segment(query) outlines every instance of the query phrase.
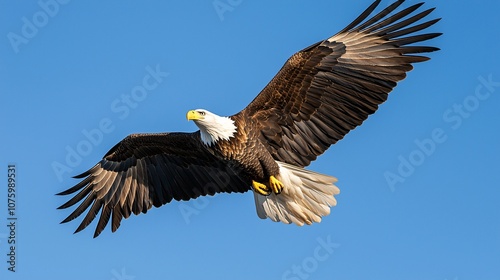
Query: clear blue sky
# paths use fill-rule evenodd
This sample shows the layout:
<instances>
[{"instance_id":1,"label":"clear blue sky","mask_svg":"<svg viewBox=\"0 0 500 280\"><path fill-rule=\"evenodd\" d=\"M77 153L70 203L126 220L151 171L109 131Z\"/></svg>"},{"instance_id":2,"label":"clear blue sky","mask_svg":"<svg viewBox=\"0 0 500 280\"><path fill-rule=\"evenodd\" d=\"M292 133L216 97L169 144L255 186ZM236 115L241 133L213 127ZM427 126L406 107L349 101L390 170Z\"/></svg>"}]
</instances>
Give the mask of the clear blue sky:
<instances>
[{"instance_id":1,"label":"clear blue sky","mask_svg":"<svg viewBox=\"0 0 500 280\"><path fill-rule=\"evenodd\" d=\"M500 134L498 129L500 100L500 32L499 1L429 1L423 7L438 7L432 16L444 19L430 29L445 35L428 43L443 50L431 54L432 60L418 65L396 89L379 111L313 163L310 169L338 177L341 191L337 205L321 224L300 228L258 219L251 194L221 195L183 203L175 202L123 221L120 229L112 235L108 227L98 239L92 239L95 223L79 234L72 234L81 219L62 225L58 223L71 212L56 210L67 198L53 195L77 183L71 177L90 168L116 143L129 134L138 132L193 131L197 127L185 119L186 110L205 108L221 115L230 115L245 107L276 73L289 56L295 52L340 30L368 6L372 1L251 1L223 0L231 9L219 15L211 1L144 1L59 1L0 1L0 129L0 279L295 279L461 279L500 279ZM16 228L16 273L8 272L7 167L10 162L17 166ZM158 73L148 90L141 91L144 80L152 70ZM53 167L59 164L65 166L58 174ZM405 8L418 1L407 1ZM384 7L393 1L383 0Z\"/></svg>"}]
</instances>

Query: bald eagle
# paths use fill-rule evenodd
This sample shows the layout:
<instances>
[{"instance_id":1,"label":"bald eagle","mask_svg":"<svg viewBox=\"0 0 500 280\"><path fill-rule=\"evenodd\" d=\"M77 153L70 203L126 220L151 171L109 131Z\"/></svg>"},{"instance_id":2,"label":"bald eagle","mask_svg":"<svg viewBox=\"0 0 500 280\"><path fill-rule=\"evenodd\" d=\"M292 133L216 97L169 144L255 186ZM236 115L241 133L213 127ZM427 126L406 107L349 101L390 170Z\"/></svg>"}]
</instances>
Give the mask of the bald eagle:
<instances>
[{"instance_id":1,"label":"bald eagle","mask_svg":"<svg viewBox=\"0 0 500 280\"><path fill-rule=\"evenodd\" d=\"M292 55L276 75L246 108L231 116L220 116L203 109L189 110L186 119L194 121L200 130L190 133L131 134L117 144L94 166L76 178L82 179L79 183L58 195L77 194L58 208L63 209L80 204L62 223L75 219L90 207L75 233L87 227L101 211L94 237L99 235L111 219L111 230L116 232L122 219L134 214L145 213L154 206L159 207L174 200L187 200L218 193L243 193L252 189L258 216L287 224L308 225L317 222L330 213L330 207L337 205L334 196L340 191L334 184L337 178L303 169L350 131L359 125L387 99L389 93L412 67L412 63L427 61L428 57L415 54L435 51L439 48L413 44L437 37L442 33L414 34L435 24L439 19L416 23L431 13L433 9L417 12L422 3L394 12L405 0L397 1L369 19L369 17L381 1L377 0L349 25L335 35L312 45Z\"/></svg>"}]
</instances>

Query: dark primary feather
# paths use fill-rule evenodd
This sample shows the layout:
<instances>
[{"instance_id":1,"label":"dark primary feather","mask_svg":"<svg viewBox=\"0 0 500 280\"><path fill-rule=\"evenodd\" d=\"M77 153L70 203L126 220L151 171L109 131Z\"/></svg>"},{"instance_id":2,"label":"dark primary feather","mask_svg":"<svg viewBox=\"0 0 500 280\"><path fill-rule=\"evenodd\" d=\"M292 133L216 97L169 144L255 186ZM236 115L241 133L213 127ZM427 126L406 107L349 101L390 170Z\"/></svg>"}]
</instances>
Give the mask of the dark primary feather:
<instances>
[{"instance_id":1,"label":"dark primary feather","mask_svg":"<svg viewBox=\"0 0 500 280\"><path fill-rule=\"evenodd\" d=\"M187 133L134 134L127 137L112 148L99 163L76 178L84 178L81 182L58 195L77 194L58 209L63 209L81 203L62 223L70 221L79 216L90 207L88 212L75 232L79 232L89 225L101 210L94 237L98 236L105 227L111 218L112 222L111 228L113 232L119 227L122 218L127 218L132 214L146 213L152 206L158 207L174 200L187 200L203 195L211 195L221 192L245 192L249 190L249 182L243 182L237 174L224 162L214 156L203 147L200 140L199 132Z\"/></svg>"},{"instance_id":2,"label":"dark primary feather","mask_svg":"<svg viewBox=\"0 0 500 280\"><path fill-rule=\"evenodd\" d=\"M401 0L389 6L371 18L368 18L379 4L377 0L355 20L340 32L328 39L317 43L293 55L260 94L243 110L234 117L250 118L261 132L260 140L267 144L268 150L275 159L299 166L306 166L332 144L343 138L348 132L358 126L386 100L390 91L396 86L397 82L405 78L408 71L412 70L412 63L426 61L429 57L414 55L439 50L434 47L409 45L438 37L441 33L414 34L436 23L439 19L430 20L419 24L415 24L434 10L430 9L416 13L423 3L416 4L399 12L393 12L405 1Z\"/></svg>"}]
</instances>

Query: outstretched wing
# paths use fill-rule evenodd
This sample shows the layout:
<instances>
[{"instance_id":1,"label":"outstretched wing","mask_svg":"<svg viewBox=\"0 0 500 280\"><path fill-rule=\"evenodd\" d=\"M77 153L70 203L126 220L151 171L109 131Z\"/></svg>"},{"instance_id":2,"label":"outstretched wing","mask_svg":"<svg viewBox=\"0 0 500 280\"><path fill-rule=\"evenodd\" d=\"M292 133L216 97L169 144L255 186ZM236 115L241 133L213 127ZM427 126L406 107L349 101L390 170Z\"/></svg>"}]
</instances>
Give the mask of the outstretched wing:
<instances>
[{"instance_id":1,"label":"outstretched wing","mask_svg":"<svg viewBox=\"0 0 500 280\"><path fill-rule=\"evenodd\" d=\"M398 1L371 18L367 19L381 1L376 1L353 22L337 34L326 40L317 43L293 55L271 81L251 103L234 117L251 118L261 131L260 139L264 142L275 159L299 166L306 166L332 144L343 138L348 132L359 125L387 99L388 94L412 67L411 63L426 61L428 57L412 54L436 51L439 48L410 45L442 35L440 33L414 34L436 23L440 19L436 19L417 24L413 24L430 14L433 8L419 13L414 12L424 3L414 5L397 13L389 15L405 1Z\"/></svg>"},{"instance_id":2,"label":"outstretched wing","mask_svg":"<svg viewBox=\"0 0 500 280\"><path fill-rule=\"evenodd\" d=\"M75 232L79 232L89 225L99 212L101 212L94 236L97 237L105 227L112 215L112 232L119 228L122 218L127 218L132 214L146 213L152 206L158 207L174 200L187 200L203 195L213 195L220 192L246 192L249 188L249 184L242 181L235 172L220 160L203 148L200 139L199 132L189 133L134 134L127 137L116 145L106 154L102 160L89 170L74 178L84 178L79 184L57 195L67 195L79 191L76 195L58 209L62 209L81 203L62 223L70 221L81 215L87 208L92 206Z\"/></svg>"}]
</instances>

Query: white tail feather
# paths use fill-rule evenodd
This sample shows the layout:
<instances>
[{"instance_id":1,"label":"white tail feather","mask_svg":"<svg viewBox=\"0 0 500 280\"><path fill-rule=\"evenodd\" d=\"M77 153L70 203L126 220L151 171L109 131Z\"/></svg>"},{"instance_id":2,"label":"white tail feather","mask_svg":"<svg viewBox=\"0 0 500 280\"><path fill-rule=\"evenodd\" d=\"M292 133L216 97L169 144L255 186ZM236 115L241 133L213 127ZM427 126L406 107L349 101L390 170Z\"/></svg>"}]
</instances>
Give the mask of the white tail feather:
<instances>
[{"instance_id":1,"label":"white tail feather","mask_svg":"<svg viewBox=\"0 0 500 280\"><path fill-rule=\"evenodd\" d=\"M280 173L277 177L284 185L283 191L277 195L273 193L268 196L263 196L254 192L256 208L258 216L263 219L268 218L276 222L280 221L287 224L294 223L300 226L306 224L310 225L314 222L320 223L322 217L330 214L330 207L336 206L336 199L333 197L341 192L334 184L337 180L336 178L311 171L285 163L277 161L280 168Z\"/></svg>"}]
</instances>

